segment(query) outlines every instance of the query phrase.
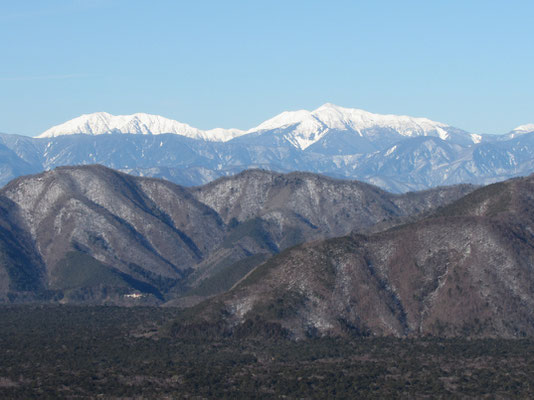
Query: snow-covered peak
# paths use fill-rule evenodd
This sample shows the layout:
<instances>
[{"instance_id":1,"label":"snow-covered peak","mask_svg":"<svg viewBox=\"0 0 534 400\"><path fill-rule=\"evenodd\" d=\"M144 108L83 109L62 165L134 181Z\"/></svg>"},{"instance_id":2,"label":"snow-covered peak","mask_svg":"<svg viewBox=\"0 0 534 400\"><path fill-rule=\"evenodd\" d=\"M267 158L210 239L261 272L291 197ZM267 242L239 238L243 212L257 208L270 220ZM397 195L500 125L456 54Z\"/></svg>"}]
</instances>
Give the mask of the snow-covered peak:
<instances>
[{"instance_id":1,"label":"snow-covered peak","mask_svg":"<svg viewBox=\"0 0 534 400\"><path fill-rule=\"evenodd\" d=\"M306 148L321 138L323 133L327 127L309 111L305 110L289 111L283 112L275 117L264 122L257 127L250 130L249 132L282 129L294 127L285 137L296 147L302 149Z\"/></svg>"},{"instance_id":2,"label":"snow-covered peak","mask_svg":"<svg viewBox=\"0 0 534 400\"><path fill-rule=\"evenodd\" d=\"M366 129L378 127L392 129L404 136L416 136L436 130L436 128L446 128L448 125L430 120L426 118L416 118L407 116L375 114L360 109L346 108L327 103L312 112L312 114L323 122L327 126L331 129L344 129L348 128L360 132Z\"/></svg>"},{"instance_id":3,"label":"snow-covered peak","mask_svg":"<svg viewBox=\"0 0 534 400\"><path fill-rule=\"evenodd\" d=\"M43 138L74 134L100 135L117 133L153 135L170 133L208 141L227 141L239 136L251 133L278 130L294 146L303 150L320 140L330 132L341 131L368 138L372 137L378 141L382 134L401 137L428 136L437 136L444 140L461 137L464 142L475 143L481 138L455 129L447 125L424 118L417 118L406 116L375 114L359 109L341 107L330 103L327 103L314 110L286 111L247 131L218 128L204 131L180 122L156 115L140 113L129 115L114 115L104 112L83 115L49 129L37 137Z\"/></svg>"},{"instance_id":4,"label":"snow-covered peak","mask_svg":"<svg viewBox=\"0 0 534 400\"><path fill-rule=\"evenodd\" d=\"M75 134L82 134L95 135L119 133L126 134L134 134L153 135L170 133L197 139L201 139L215 141L227 141L246 132L235 129L230 129L226 130L221 128L213 129L206 132L183 123L156 115L142 113L138 113L130 115L114 115L104 112L96 112L98 113L85 114L59 125L52 127L37 137L41 138L52 137Z\"/></svg>"},{"instance_id":5,"label":"snow-covered peak","mask_svg":"<svg viewBox=\"0 0 534 400\"><path fill-rule=\"evenodd\" d=\"M319 140L327 133L332 130L353 131L356 135L364 136L367 129L385 129L403 136L425 136L429 135L438 136L445 140L450 136L447 131L448 125L430 120L426 118L417 118L405 116L374 114L363 110L341 107L330 103L326 103L313 111L302 110L291 112L284 112L264 122L248 132L267 130L291 128L291 132L285 137L299 149L304 149Z\"/></svg>"},{"instance_id":6,"label":"snow-covered peak","mask_svg":"<svg viewBox=\"0 0 534 400\"><path fill-rule=\"evenodd\" d=\"M288 127L292 125L306 123L312 123L312 124L316 121L313 117L311 112L307 110L299 110L297 111L285 111L278 115L270 119L265 121L255 128L251 129L251 131L270 130L283 128Z\"/></svg>"},{"instance_id":7,"label":"snow-covered peak","mask_svg":"<svg viewBox=\"0 0 534 400\"><path fill-rule=\"evenodd\" d=\"M512 132L521 134L522 133L527 133L534 132L534 123L529 123L531 124L527 124L521 125L515 128Z\"/></svg>"}]
</instances>

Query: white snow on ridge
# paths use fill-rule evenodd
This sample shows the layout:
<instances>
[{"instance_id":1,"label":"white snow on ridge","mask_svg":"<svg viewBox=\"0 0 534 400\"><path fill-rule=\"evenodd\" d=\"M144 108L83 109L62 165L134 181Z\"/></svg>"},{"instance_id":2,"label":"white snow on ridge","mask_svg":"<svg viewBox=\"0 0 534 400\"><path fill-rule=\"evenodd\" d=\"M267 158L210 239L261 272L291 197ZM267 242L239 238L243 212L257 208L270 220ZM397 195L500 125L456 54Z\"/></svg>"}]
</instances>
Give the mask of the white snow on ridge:
<instances>
[{"instance_id":1,"label":"white snow on ridge","mask_svg":"<svg viewBox=\"0 0 534 400\"><path fill-rule=\"evenodd\" d=\"M180 122L155 115L140 113L129 115L119 115L115 116L104 112L83 115L49 129L37 137L42 138L73 134L81 134L96 135L117 133L153 135L168 133L209 141L219 141L224 142L249 133L286 130L283 135L292 145L303 150L315 143L331 131L349 131L359 136L374 135L367 130L374 129L383 129L400 136L410 137L421 136L435 136L445 140L450 140L449 125L427 119L404 116L374 114L360 109L346 108L327 103L314 110L285 111L274 117L247 131L218 128L204 131ZM476 143L482 139L477 135L465 134L466 139L471 142Z\"/></svg>"},{"instance_id":2,"label":"white snow on ridge","mask_svg":"<svg viewBox=\"0 0 534 400\"><path fill-rule=\"evenodd\" d=\"M407 116L387 115L375 114L359 109L345 108L327 103L313 111L302 110L291 112L284 112L248 131L249 132L289 128L295 126L288 135L288 140L302 149L304 149L319 140L330 130L351 130L363 137L365 129L376 128L390 129L405 137L434 135L446 140L449 135L444 129L449 125L433 121L426 118L416 118Z\"/></svg>"},{"instance_id":3,"label":"white snow on ridge","mask_svg":"<svg viewBox=\"0 0 534 400\"><path fill-rule=\"evenodd\" d=\"M483 137L481 135L477 134L470 134L472 141L476 144L480 143L483 139Z\"/></svg>"},{"instance_id":4,"label":"white snow on ridge","mask_svg":"<svg viewBox=\"0 0 534 400\"><path fill-rule=\"evenodd\" d=\"M134 134L153 135L169 133L176 134L196 139L200 139L212 141L226 141L246 133L247 132L235 129L226 129L218 128L206 131L195 128L183 123L156 115L142 113L138 113L130 115L119 115L115 116L105 112L100 112L91 114L85 114L59 125L53 127L36 137L43 138L74 134L80 134L97 135L118 133L127 134Z\"/></svg>"},{"instance_id":5,"label":"white snow on ridge","mask_svg":"<svg viewBox=\"0 0 534 400\"><path fill-rule=\"evenodd\" d=\"M297 111L285 111L278 115L264 122L258 126L250 130L251 131L271 130L276 129L288 127L295 124L304 124L308 131L321 126L318 120L313 117L312 112L305 110L299 110Z\"/></svg>"},{"instance_id":6,"label":"white snow on ridge","mask_svg":"<svg viewBox=\"0 0 534 400\"><path fill-rule=\"evenodd\" d=\"M531 124L527 124L521 125L515 128L512 132L515 133L527 133L534 132L534 123L529 123Z\"/></svg>"},{"instance_id":7,"label":"white snow on ridge","mask_svg":"<svg viewBox=\"0 0 534 400\"><path fill-rule=\"evenodd\" d=\"M232 128L228 129L222 128L216 128L205 131L204 132L205 137L204 138L205 140L220 141L227 141L239 136L241 136L247 133L247 131Z\"/></svg>"},{"instance_id":8,"label":"white snow on ridge","mask_svg":"<svg viewBox=\"0 0 534 400\"><path fill-rule=\"evenodd\" d=\"M327 131L327 126L311 112L307 110L301 110L297 111L286 111L264 122L258 126L248 131L249 132L265 131L279 129L289 128L294 126L294 129L286 135L287 140L294 146L303 150L319 140Z\"/></svg>"},{"instance_id":9,"label":"white snow on ridge","mask_svg":"<svg viewBox=\"0 0 534 400\"><path fill-rule=\"evenodd\" d=\"M443 128L448 127L448 125L430 120L426 118L418 118L406 116L374 114L360 109L344 108L327 103L312 112L315 116L325 123L330 129L343 129L349 128L359 132L363 130L376 127L393 129L404 136L416 136L423 132L426 133L434 131L439 127Z\"/></svg>"}]
</instances>

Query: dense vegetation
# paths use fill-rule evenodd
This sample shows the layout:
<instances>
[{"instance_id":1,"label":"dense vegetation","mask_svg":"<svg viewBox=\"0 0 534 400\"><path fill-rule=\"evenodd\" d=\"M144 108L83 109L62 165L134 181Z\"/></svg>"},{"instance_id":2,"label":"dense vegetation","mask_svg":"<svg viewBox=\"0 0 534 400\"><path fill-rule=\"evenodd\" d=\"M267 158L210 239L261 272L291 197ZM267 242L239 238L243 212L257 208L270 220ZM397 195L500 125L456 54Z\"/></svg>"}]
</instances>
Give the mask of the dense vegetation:
<instances>
[{"instance_id":1,"label":"dense vegetation","mask_svg":"<svg viewBox=\"0 0 534 400\"><path fill-rule=\"evenodd\" d=\"M318 339L295 342L282 339L226 338L217 339L195 336L177 338L166 334L169 323L178 316L179 310L168 308L140 308L51 306L2 306L0 314L0 398L83 398L100 396L106 398L278 398L284 394L288 398L426 398L453 397L490 398L501 397L528 398L534 396L534 340L478 340L425 338L416 340L387 338L335 339Z\"/></svg>"}]
</instances>

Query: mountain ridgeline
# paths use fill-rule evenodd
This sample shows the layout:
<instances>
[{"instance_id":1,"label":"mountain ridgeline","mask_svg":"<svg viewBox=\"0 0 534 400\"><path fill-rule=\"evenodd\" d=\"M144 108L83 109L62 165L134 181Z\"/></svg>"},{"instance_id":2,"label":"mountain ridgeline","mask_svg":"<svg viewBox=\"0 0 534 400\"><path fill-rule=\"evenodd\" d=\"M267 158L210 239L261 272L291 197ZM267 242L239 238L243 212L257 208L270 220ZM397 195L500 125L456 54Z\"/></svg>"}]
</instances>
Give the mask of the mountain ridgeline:
<instances>
[{"instance_id":1,"label":"mountain ridgeline","mask_svg":"<svg viewBox=\"0 0 534 400\"><path fill-rule=\"evenodd\" d=\"M205 131L159 116L139 113L131 115L114 116L103 112L85 115L51 128L34 138L0 133L0 186L19 176L49 170L59 166L99 164L135 175L163 178L181 185L191 186L204 184L223 176L230 176L247 169L258 168L280 172L301 171L319 173L338 178L355 179L373 184L391 192L404 192L462 183L485 184L530 174L534 167L534 124L521 125L505 135L480 135L427 119L404 116L374 114L366 111L326 104L313 111L302 110L282 113L247 131L220 128Z\"/></svg>"},{"instance_id":2,"label":"mountain ridgeline","mask_svg":"<svg viewBox=\"0 0 534 400\"><path fill-rule=\"evenodd\" d=\"M439 188L423 192L395 195L364 183L333 179L308 173L282 174L259 170L246 171L232 177L222 178L204 186L187 188L159 179L134 177L99 165L75 167L60 167L52 171L18 178L0 190L0 299L5 302L39 301L69 303L110 304L191 304L201 299L227 290L263 261L285 249L301 243L366 231L376 225L393 226L456 200L474 189L468 185Z\"/></svg>"},{"instance_id":3,"label":"mountain ridgeline","mask_svg":"<svg viewBox=\"0 0 534 400\"><path fill-rule=\"evenodd\" d=\"M529 176L483 187L412 222L370 234L354 234L332 239L308 243L286 250L255 269L229 292L201 305L195 312L195 321L182 321L174 326L177 336L182 330L208 326L218 321L228 335L246 330L250 335L276 331L281 335L297 338L331 335L337 336L366 335L420 336L519 337L534 336L534 176Z\"/></svg>"},{"instance_id":4,"label":"mountain ridgeline","mask_svg":"<svg viewBox=\"0 0 534 400\"><path fill-rule=\"evenodd\" d=\"M198 187L184 188L164 180L131 176L99 165L77 167L61 167L45 173L18 178L0 190L0 300L5 303L36 302L78 304L165 305L193 306L168 330L172 335L189 335L197 330L218 335L275 335L293 338L355 335L509 337L533 336L534 328L534 175L477 188L466 184L400 195L392 194L365 183L335 179L309 173L283 174L254 169Z\"/></svg>"}]
</instances>

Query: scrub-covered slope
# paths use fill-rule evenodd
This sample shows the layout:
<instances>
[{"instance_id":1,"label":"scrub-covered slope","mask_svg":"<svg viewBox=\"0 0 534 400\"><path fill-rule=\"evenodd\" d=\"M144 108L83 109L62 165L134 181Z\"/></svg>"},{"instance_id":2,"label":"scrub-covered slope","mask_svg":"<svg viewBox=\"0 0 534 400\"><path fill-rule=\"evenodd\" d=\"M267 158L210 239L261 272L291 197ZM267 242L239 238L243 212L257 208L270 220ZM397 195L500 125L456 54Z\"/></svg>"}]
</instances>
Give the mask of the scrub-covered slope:
<instances>
[{"instance_id":1,"label":"scrub-covered slope","mask_svg":"<svg viewBox=\"0 0 534 400\"><path fill-rule=\"evenodd\" d=\"M272 330L274 324L292 336L361 334L407 336L428 334L515 337L534 335L534 177L515 179L481 188L419 221L369 235L355 234L339 238L309 243L290 249L259 266L229 292L203 305L196 313L209 324L222 319L229 332L260 325Z\"/></svg>"},{"instance_id":2,"label":"scrub-covered slope","mask_svg":"<svg viewBox=\"0 0 534 400\"><path fill-rule=\"evenodd\" d=\"M278 174L262 171L250 171L214 182L208 186L190 189L181 187L164 180L134 177L100 166L62 167L42 174L18 178L0 190L1 219L0 232L2 278L0 297L5 301L24 301L30 298L69 302L124 303L163 302L185 296L206 296L227 290L255 266L270 256L290 246L314 239L330 237L368 228L378 222L394 224L397 219L413 215L452 201L473 188L466 186L453 187L400 196L393 195L366 184L336 180L311 174Z\"/></svg>"}]
</instances>

